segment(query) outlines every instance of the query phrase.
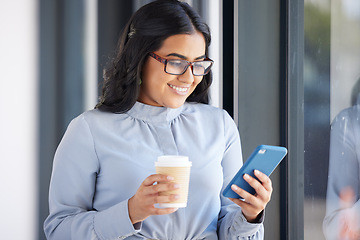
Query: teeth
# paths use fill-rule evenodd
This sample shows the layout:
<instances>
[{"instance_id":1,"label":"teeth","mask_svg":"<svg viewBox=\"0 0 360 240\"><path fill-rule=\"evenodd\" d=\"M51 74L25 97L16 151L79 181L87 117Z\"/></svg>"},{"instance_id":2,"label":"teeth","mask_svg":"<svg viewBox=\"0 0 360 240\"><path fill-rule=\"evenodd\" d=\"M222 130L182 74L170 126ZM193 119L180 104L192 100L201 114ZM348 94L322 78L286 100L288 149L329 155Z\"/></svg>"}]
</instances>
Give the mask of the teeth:
<instances>
[{"instance_id":1,"label":"teeth","mask_svg":"<svg viewBox=\"0 0 360 240\"><path fill-rule=\"evenodd\" d=\"M189 89L187 88L179 87L169 84L169 86L177 91L181 92L185 92Z\"/></svg>"}]
</instances>

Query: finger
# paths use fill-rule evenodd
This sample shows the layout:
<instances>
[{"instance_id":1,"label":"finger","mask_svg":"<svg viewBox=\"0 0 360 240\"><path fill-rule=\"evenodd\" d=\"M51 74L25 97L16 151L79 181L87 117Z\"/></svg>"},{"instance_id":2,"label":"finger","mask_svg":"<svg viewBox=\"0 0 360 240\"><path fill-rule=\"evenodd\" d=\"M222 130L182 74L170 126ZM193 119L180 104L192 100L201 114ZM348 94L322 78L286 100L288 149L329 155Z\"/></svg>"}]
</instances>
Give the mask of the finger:
<instances>
[{"instance_id":1,"label":"finger","mask_svg":"<svg viewBox=\"0 0 360 240\"><path fill-rule=\"evenodd\" d=\"M167 182L172 181L175 179L171 176L169 176L161 174L155 174L151 175L144 180L142 184L145 186L150 186L154 184L156 182Z\"/></svg>"},{"instance_id":2,"label":"finger","mask_svg":"<svg viewBox=\"0 0 360 240\"><path fill-rule=\"evenodd\" d=\"M265 188L262 183L255 178L247 174L244 174L243 179L248 182L250 186L254 188L256 193L255 196L259 197L260 198L264 201L266 202L270 201L270 198L272 190L268 191Z\"/></svg>"},{"instance_id":3,"label":"finger","mask_svg":"<svg viewBox=\"0 0 360 240\"><path fill-rule=\"evenodd\" d=\"M155 208L155 206L152 210L151 215L164 215L172 213L177 211L179 209L177 208Z\"/></svg>"},{"instance_id":4,"label":"finger","mask_svg":"<svg viewBox=\"0 0 360 240\"><path fill-rule=\"evenodd\" d=\"M272 190L270 190L268 191L261 182L251 176L247 174L244 174L244 180L250 184L250 186L254 188L256 193L255 195L257 200L260 200L264 203L256 203L254 202L254 204L260 204L261 206L269 202L271 197ZM251 201L255 201L255 199L247 198L247 201Z\"/></svg>"},{"instance_id":5,"label":"finger","mask_svg":"<svg viewBox=\"0 0 360 240\"><path fill-rule=\"evenodd\" d=\"M259 180L267 191L272 191L272 182L270 178L265 174L261 172L258 170L254 170L254 173L255 175Z\"/></svg>"},{"instance_id":6,"label":"finger","mask_svg":"<svg viewBox=\"0 0 360 240\"><path fill-rule=\"evenodd\" d=\"M261 211L263 211L264 207L260 206L259 206L253 202L248 202L245 200L230 198L230 200L234 202L236 204L241 207L243 214L248 221L253 221L257 218ZM258 199L254 198L255 200L255 202L259 202Z\"/></svg>"},{"instance_id":7,"label":"finger","mask_svg":"<svg viewBox=\"0 0 360 240\"><path fill-rule=\"evenodd\" d=\"M261 192L264 188L261 182L260 182L256 179L248 174L244 174L243 177L244 180L248 183L249 183L250 186L255 189L256 193L257 193Z\"/></svg>"},{"instance_id":8,"label":"finger","mask_svg":"<svg viewBox=\"0 0 360 240\"><path fill-rule=\"evenodd\" d=\"M154 194L147 197L144 200L144 204L147 205L152 205L160 203L166 203L175 201L179 199L180 197L181 196L177 194L163 195Z\"/></svg>"},{"instance_id":9,"label":"finger","mask_svg":"<svg viewBox=\"0 0 360 240\"><path fill-rule=\"evenodd\" d=\"M229 199L234 202L236 204L241 207L241 209L245 217L251 218L255 218L259 213L261 210L255 206L247 202L240 199L232 198Z\"/></svg>"},{"instance_id":10,"label":"finger","mask_svg":"<svg viewBox=\"0 0 360 240\"><path fill-rule=\"evenodd\" d=\"M171 191L175 190L180 188L180 185L176 183L160 183L153 185L144 187L143 192L144 195L155 194L162 192Z\"/></svg>"},{"instance_id":11,"label":"finger","mask_svg":"<svg viewBox=\"0 0 360 240\"><path fill-rule=\"evenodd\" d=\"M252 187L255 189L257 197L263 200L264 204L266 204L270 201L272 192L273 191L272 186L272 184L270 178L265 174L257 170L254 171L255 176L260 180L258 181L257 179L253 178L254 184L257 185Z\"/></svg>"},{"instance_id":12,"label":"finger","mask_svg":"<svg viewBox=\"0 0 360 240\"><path fill-rule=\"evenodd\" d=\"M253 195L241 188L234 184L231 187L232 190L239 195L239 197L243 198L243 200L237 199L240 201L247 201L245 202L254 201L250 199L256 198L253 196L255 195Z\"/></svg>"},{"instance_id":13,"label":"finger","mask_svg":"<svg viewBox=\"0 0 360 240\"><path fill-rule=\"evenodd\" d=\"M241 206L248 204L245 200L244 198L229 198L229 199L238 205Z\"/></svg>"}]
</instances>

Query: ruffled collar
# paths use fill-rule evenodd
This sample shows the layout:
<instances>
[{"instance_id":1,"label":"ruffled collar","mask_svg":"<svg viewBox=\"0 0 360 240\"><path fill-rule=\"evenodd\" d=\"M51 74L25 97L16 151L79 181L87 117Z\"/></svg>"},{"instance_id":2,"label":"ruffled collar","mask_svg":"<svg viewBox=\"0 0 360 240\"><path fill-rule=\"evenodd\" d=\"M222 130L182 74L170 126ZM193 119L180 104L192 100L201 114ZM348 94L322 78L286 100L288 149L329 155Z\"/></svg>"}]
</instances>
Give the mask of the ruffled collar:
<instances>
[{"instance_id":1,"label":"ruffled collar","mask_svg":"<svg viewBox=\"0 0 360 240\"><path fill-rule=\"evenodd\" d=\"M147 122L157 123L166 122L170 122L180 115L183 112L184 106L186 103L180 107L175 109L171 108L163 107L159 107L148 105L138 102L136 102L134 106L127 112L128 115L136 119L138 119Z\"/></svg>"}]
</instances>

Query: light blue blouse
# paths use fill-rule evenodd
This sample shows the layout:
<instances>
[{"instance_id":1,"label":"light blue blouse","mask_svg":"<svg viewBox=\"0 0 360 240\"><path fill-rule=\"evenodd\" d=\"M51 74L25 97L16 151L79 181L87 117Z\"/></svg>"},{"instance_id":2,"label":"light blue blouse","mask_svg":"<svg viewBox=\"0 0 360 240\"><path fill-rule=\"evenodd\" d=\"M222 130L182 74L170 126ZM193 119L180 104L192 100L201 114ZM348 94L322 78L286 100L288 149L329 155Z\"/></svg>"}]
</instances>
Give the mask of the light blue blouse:
<instances>
[{"instance_id":1,"label":"light blue blouse","mask_svg":"<svg viewBox=\"0 0 360 240\"><path fill-rule=\"evenodd\" d=\"M240 140L237 128L230 116L225 111L209 105L187 103L177 109L150 106L137 102L131 110L123 114L108 113L95 110L85 112L71 122L55 154L49 197L50 213L43 226L48 239L68 240L113 239L264 239L263 218L258 224L248 223L242 214L240 207L221 195L223 189L242 165L242 157ZM165 154L178 155L187 155L192 163L188 201L188 206L168 215L151 216L139 224L132 225L128 213L128 199L133 196L144 179L155 172L154 163L159 155Z\"/></svg>"}]
</instances>

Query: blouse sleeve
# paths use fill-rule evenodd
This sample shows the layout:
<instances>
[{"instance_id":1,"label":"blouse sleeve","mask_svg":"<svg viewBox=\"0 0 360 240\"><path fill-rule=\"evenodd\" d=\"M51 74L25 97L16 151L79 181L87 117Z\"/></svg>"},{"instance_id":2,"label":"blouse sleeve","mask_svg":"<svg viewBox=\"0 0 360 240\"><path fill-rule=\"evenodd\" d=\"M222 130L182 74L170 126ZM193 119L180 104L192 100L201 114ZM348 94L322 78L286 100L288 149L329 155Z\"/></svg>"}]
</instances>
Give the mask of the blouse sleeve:
<instances>
[{"instance_id":1,"label":"blouse sleeve","mask_svg":"<svg viewBox=\"0 0 360 240\"><path fill-rule=\"evenodd\" d=\"M226 198L221 195L221 209L218 222L218 231L219 239L223 240L228 239L263 239L264 233L263 225L264 213L263 215L258 223L249 223L243 215L240 207L227 198ZM224 123L226 146L222 162L223 172L223 183L222 192L232 178L243 164L241 146L238 130L234 122L227 112L224 111Z\"/></svg>"},{"instance_id":2,"label":"blouse sleeve","mask_svg":"<svg viewBox=\"0 0 360 240\"><path fill-rule=\"evenodd\" d=\"M119 239L135 234L137 231L132 224L129 218L127 200L119 203L105 210L100 212L93 208L93 200L95 191L97 175L99 173L100 167L96 152L92 135L88 125L83 114L71 122L57 150L54 158L53 169L49 192L49 205L50 213L44 224L44 229L47 239L57 239L61 240L68 239Z\"/></svg>"}]
</instances>

